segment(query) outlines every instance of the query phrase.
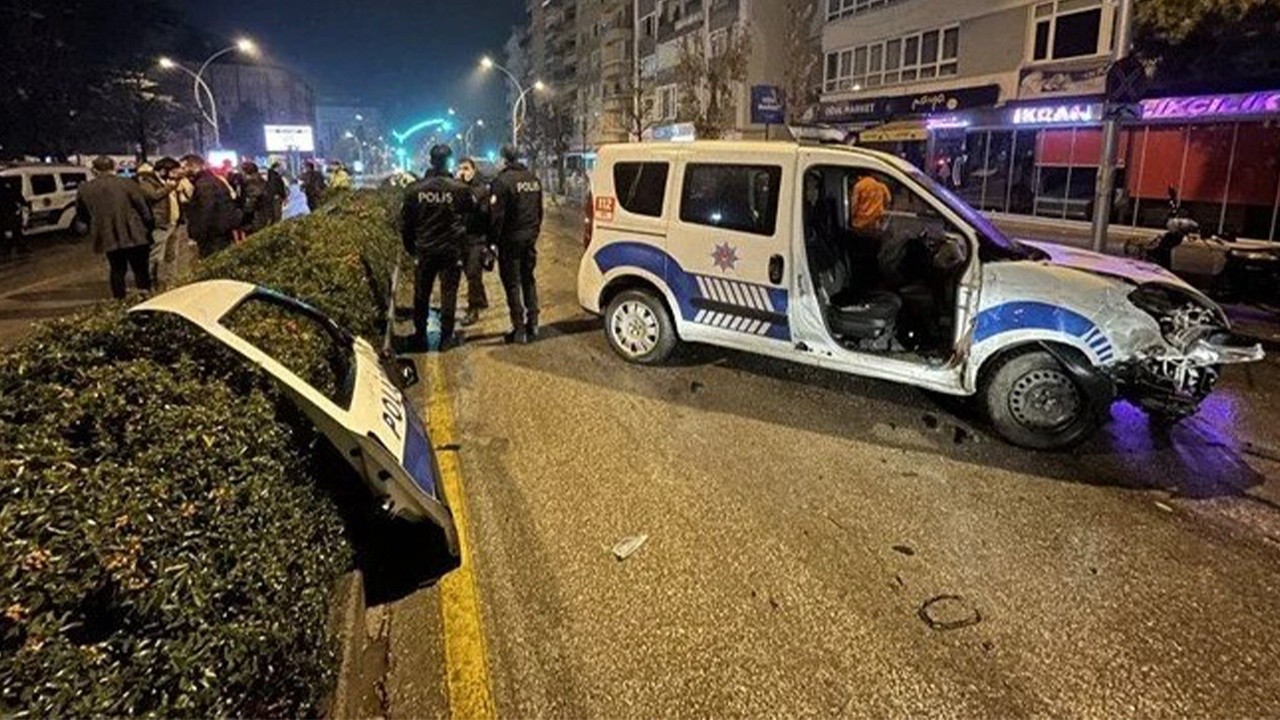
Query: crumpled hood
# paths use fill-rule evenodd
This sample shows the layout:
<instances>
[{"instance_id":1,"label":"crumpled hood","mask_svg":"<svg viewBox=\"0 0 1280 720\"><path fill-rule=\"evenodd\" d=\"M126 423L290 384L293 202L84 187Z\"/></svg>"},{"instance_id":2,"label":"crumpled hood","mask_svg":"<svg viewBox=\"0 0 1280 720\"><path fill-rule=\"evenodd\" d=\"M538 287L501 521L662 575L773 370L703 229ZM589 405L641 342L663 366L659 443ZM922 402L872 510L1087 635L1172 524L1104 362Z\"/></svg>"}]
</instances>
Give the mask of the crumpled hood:
<instances>
[{"instance_id":1,"label":"crumpled hood","mask_svg":"<svg viewBox=\"0 0 1280 720\"><path fill-rule=\"evenodd\" d=\"M1020 240L1019 242L1042 251L1049 255L1048 262L1054 265L1061 266L1126 280L1136 284L1157 283L1172 285L1199 295L1200 293L1176 275L1152 263L1131 258L1116 257L1053 243Z\"/></svg>"}]
</instances>

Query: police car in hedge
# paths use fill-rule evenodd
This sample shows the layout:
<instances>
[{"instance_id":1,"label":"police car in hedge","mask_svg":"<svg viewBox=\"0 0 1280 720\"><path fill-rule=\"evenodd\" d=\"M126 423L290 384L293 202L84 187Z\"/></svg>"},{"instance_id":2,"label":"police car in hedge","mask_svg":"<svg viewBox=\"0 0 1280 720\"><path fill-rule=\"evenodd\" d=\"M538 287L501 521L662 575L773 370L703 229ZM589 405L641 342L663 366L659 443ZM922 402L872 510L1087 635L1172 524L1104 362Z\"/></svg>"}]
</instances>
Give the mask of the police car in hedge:
<instances>
[{"instance_id":1,"label":"police car in hedge","mask_svg":"<svg viewBox=\"0 0 1280 720\"><path fill-rule=\"evenodd\" d=\"M638 364L662 363L682 341L711 344L961 396L977 396L998 433L1014 444L1037 449L1065 448L1091 435L1117 398L1127 399L1154 415L1174 421L1192 414L1214 386L1222 365L1261 360L1262 348L1236 343L1224 312L1200 292L1155 265L1047 244L1013 241L951 192L899 158L865 149L789 142L696 142L604 146L593 176L578 284L580 305L603 318L608 342L623 359Z\"/></svg>"}]
</instances>

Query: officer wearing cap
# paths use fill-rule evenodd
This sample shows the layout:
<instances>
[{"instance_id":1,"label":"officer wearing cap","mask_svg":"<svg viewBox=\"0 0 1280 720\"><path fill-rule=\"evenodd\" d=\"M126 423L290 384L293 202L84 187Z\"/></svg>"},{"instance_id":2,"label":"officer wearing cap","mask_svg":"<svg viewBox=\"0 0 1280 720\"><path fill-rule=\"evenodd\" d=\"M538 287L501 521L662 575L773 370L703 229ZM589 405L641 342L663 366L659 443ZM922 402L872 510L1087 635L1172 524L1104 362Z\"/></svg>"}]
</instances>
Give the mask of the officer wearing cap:
<instances>
[{"instance_id":1,"label":"officer wearing cap","mask_svg":"<svg viewBox=\"0 0 1280 720\"><path fill-rule=\"evenodd\" d=\"M430 168L423 179L407 188L402 208L401 229L405 250L416 257L416 270L414 300L414 323L415 333L410 350L423 351L427 349L427 329L432 288L439 277L441 294L441 351L459 345L460 339L455 333L457 299L467 238L465 220L475 203L474 197L466 185L454 179L448 168L453 151L446 145L435 145L430 152Z\"/></svg>"},{"instance_id":2,"label":"officer wearing cap","mask_svg":"<svg viewBox=\"0 0 1280 720\"><path fill-rule=\"evenodd\" d=\"M492 183L490 241L498 248L500 278L506 294L513 330L504 337L507 343L526 343L537 338L539 307L534 273L537 259L536 244L540 233L543 216L542 186L539 180L519 159L518 148L508 145L502 151L505 166Z\"/></svg>"}]
</instances>

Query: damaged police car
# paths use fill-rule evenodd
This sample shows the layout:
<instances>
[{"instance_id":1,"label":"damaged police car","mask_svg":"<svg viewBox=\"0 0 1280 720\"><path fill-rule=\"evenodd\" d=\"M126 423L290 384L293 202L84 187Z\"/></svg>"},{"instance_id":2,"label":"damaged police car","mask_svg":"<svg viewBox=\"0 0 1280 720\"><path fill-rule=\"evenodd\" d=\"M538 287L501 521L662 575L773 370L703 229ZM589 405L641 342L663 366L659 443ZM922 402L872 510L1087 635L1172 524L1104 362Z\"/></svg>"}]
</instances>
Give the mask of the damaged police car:
<instances>
[{"instance_id":1,"label":"damaged police car","mask_svg":"<svg viewBox=\"0 0 1280 720\"><path fill-rule=\"evenodd\" d=\"M999 434L1014 444L1037 449L1066 448L1088 437L1107 416L1112 401L1125 398L1151 413L1174 421L1193 413L1215 385L1222 365L1262 360L1262 348L1236 343L1223 310L1189 285L1154 265L1046 244L1013 241L947 189L899 158L866 149L778 142L698 142L605 146L593 177L578 285L580 305L604 317L606 337L617 353L634 364L660 363L683 341L712 344L962 396L977 396Z\"/></svg>"}]
</instances>

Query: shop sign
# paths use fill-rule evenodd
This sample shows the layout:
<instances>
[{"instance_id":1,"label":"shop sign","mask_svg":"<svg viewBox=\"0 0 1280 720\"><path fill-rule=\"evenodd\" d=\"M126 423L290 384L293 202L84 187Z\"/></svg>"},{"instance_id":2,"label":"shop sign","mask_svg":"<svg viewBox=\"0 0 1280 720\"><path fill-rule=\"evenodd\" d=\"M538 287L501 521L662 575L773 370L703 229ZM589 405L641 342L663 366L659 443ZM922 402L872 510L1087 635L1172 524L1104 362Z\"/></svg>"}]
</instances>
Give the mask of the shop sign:
<instances>
[{"instance_id":1,"label":"shop sign","mask_svg":"<svg viewBox=\"0 0 1280 720\"><path fill-rule=\"evenodd\" d=\"M960 110L993 105L999 100L999 85L985 85L943 91L877 98L845 100L825 103L820 106L817 115L818 122L845 123L885 120L903 116L930 115L938 113L953 113Z\"/></svg>"},{"instance_id":2,"label":"shop sign","mask_svg":"<svg viewBox=\"0 0 1280 720\"><path fill-rule=\"evenodd\" d=\"M786 105L785 96L782 90L776 86L764 85L757 85L751 87L751 120L753 124L785 124Z\"/></svg>"},{"instance_id":3,"label":"shop sign","mask_svg":"<svg viewBox=\"0 0 1280 720\"><path fill-rule=\"evenodd\" d=\"M1101 107L1096 104L1065 104L1029 107L1020 107L1012 109L1010 119L1013 125L1087 124L1101 120Z\"/></svg>"},{"instance_id":4,"label":"shop sign","mask_svg":"<svg viewBox=\"0 0 1280 720\"><path fill-rule=\"evenodd\" d=\"M1241 94L1227 94L1153 99L1142 102L1143 118L1150 120L1192 119L1249 115L1269 115L1280 114L1280 91L1269 91Z\"/></svg>"},{"instance_id":5,"label":"shop sign","mask_svg":"<svg viewBox=\"0 0 1280 720\"><path fill-rule=\"evenodd\" d=\"M696 129L693 123L677 123L653 128L651 134L652 139L656 141L679 142L688 142L696 139Z\"/></svg>"},{"instance_id":6,"label":"shop sign","mask_svg":"<svg viewBox=\"0 0 1280 720\"><path fill-rule=\"evenodd\" d=\"M1061 65L1043 66L1036 66L1021 71L1019 83L1019 97L1024 99L1031 98L1050 98L1056 96L1072 96L1103 95L1106 90L1107 65L1091 59L1083 64L1073 61Z\"/></svg>"}]
</instances>

